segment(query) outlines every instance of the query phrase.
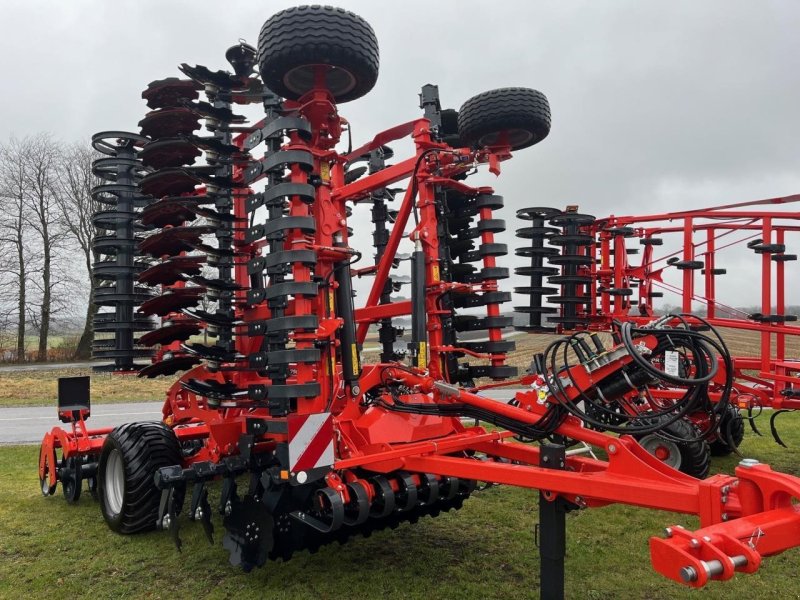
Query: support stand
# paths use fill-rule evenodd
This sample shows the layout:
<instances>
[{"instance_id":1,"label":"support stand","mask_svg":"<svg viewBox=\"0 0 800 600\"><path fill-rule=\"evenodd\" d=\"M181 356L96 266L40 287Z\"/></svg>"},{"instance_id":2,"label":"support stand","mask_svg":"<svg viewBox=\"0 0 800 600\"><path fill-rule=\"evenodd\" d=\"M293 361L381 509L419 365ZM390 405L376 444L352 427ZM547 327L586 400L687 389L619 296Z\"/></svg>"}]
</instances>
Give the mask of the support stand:
<instances>
[{"instance_id":1,"label":"support stand","mask_svg":"<svg viewBox=\"0 0 800 600\"><path fill-rule=\"evenodd\" d=\"M540 600L564 600L564 591L566 542L566 514L570 508L569 504L562 499L548 500L543 492L539 492L539 533L538 537L540 557ZM566 451L564 445L543 443L540 450L540 466L544 468L561 470L565 468Z\"/></svg>"}]
</instances>

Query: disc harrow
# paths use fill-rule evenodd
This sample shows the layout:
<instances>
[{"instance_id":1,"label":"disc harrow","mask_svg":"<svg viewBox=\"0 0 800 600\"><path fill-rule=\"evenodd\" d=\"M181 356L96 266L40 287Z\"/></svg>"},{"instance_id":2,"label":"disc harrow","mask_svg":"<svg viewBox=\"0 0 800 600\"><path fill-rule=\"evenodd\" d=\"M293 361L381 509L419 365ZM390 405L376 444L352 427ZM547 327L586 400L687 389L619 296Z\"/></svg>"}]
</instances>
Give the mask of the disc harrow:
<instances>
[{"instance_id":1,"label":"disc harrow","mask_svg":"<svg viewBox=\"0 0 800 600\"><path fill-rule=\"evenodd\" d=\"M550 283L559 285L557 296L541 286L539 275L544 268L537 263L517 269L518 274L531 274L531 286L515 290L531 295L531 307L517 307L518 312L546 315L546 320L530 321L536 326L548 325L558 331L602 331L614 333L619 323L644 324L658 317L653 304L669 293L687 314L700 303L705 309L705 319L691 326L705 331L722 328L733 336L747 334L756 337L760 355L733 354L729 365L719 365L733 373L732 391L735 407L706 409L688 416L697 431L706 432L706 455L735 453L743 437L743 419L761 436L754 419L765 408L775 408L770 414L770 431L778 444L785 445L774 423L781 414L800 408L800 363L797 356L800 328L791 325L799 317L787 313L787 275L796 256L787 252L787 241L800 230L800 214L791 210L768 212L752 206L786 204L799 200L794 196L696 210L641 216L622 216L595 220L569 212L550 217L550 224L566 226L560 233L547 230L541 219L517 233L534 239L533 249L522 248L522 255L543 256L562 271L548 278ZM737 248L751 251L761 267L761 311L751 312L724 302L717 292L717 280L728 272L717 263ZM659 385L648 389L646 398L638 386L632 386L626 401L615 408L617 415L599 415L612 421L662 409L682 396L683 391L672 386ZM700 368L678 347L667 350L659 360L661 367L688 373ZM703 393L708 403L716 403L723 392L719 382L712 382ZM522 219L541 214L541 208L519 210ZM589 352L575 342L574 346L577 360ZM555 254L541 239L562 249ZM689 444L697 435L689 428Z\"/></svg>"},{"instance_id":2,"label":"disc harrow","mask_svg":"<svg viewBox=\"0 0 800 600\"><path fill-rule=\"evenodd\" d=\"M92 147L104 156L95 160L92 168L94 175L104 181L93 188L92 197L98 202L109 207L94 214L93 223L96 228L108 232L93 239L93 251L102 257L93 264L92 275L98 281L91 301L99 307L93 321L94 339L92 353L94 359L102 360L104 364L95 366L95 370L111 370L121 372L135 371L144 365L136 360L151 357L151 351L143 345L136 333L149 331L156 325L148 318L134 313L135 308L151 298L151 292L148 287L136 285L137 275L150 267L149 262L136 250L143 228L138 222L138 217L147 200L137 186L147 171L137 154L147 140L141 136L127 132L110 131L96 134L92 139Z\"/></svg>"},{"instance_id":3,"label":"disc harrow","mask_svg":"<svg viewBox=\"0 0 800 600\"><path fill-rule=\"evenodd\" d=\"M508 252L503 199L492 187L466 183L478 168L500 176L503 161L548 137L551 111L543 93L513 86L477 94L456 109L442 109L437 85L422 87L419 117L383 131L355 149L340 105L368 94L377 81L379 57L376 33L359 15L329 6L303 6L278 12L262 28L257 49L241 41L225 52L232 71L182 63L183 77L153 81L142 94L150 110L140 123L141 134L99 134L111 183L98 189L117 211L96 217L118 235L99 237L97 249L117 261L95 267L117 286L97 297L118 310L97 320L116 333L114 358L130 368L141 345L157 349L140 376L176 376L163 407L163 420L90 431L88 379L64 383L59 395L59 415L68 428L55 427L43 439L38 467L42 494L54 494L59 480L69 501L78 501L84 480L97 493L106 523L120 534L163 529L181 550L180 528L186 520L198 522L211 542L221 517L222 545L244 571L334 542L461 508L482 482L540 490L540 514L550 540L543 550L543 582L563 568L564 512L618 502L700 516L701 529L691 534L672 527L666 539L650 539L652 563L664 576L694 587L757 569L763 557L798 546L800 480L744 460L733 475L707 475L707 436L736 447L735 404L743 396L735 363L710 318L687 314L657 317L651 309L655 271L629 265L626 240L642 239L646 262L665 228L644 228L622 218L599 219L576 211L536 208L518 210L524 246L515 252L530 262L515 272L530 283L514 290L529 299L518 330L569 333L532 357L529 372L520 378L506 358L516 345L504 337L516 322L503 308L513 296L503 288L511 270L497 264ZM783 274L784 241L765 235L751 248ZM713 257L700 262L690 249L675 266L687 279L701 268L714 277ZM785 310L752 320L787 335ZM264 119L251 123L237 113L239 105L263 105ZM605 461L565 450L580 441L605 453ZM495 386L522 384L508 403L490 397ZM371 237L354 227L371 221L374 263L360 247ZM415 149L409 157L397 157L390 146L401 140ZM361 362L372 341L378 343L378 363ZM219 505L211 507L207 488L220 483ZM759 543L748 543L755 528L764 534ZM362 284L370 289L361 302L355 292ZM794 386L778 390L788 403Z\"/></svg>"}]
</instances>

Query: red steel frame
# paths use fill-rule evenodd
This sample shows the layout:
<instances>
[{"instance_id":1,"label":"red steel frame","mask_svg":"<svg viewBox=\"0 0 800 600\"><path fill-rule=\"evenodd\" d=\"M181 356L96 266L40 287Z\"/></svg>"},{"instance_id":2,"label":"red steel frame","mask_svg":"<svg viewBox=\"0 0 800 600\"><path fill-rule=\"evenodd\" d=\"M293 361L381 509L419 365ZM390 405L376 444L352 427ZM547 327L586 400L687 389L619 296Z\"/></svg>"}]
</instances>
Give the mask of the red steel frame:
<instances>
[{"instance_id":1,"label":"red steel frame","mask_svg":"<svg viewBox=\"0 0 800 600\"><path fill-rule=\"evenodd\" d=\"M565 419L556 432L605 450L608 461L569 456L564 472L539 467L539 448L511 441L511 432L464 426L458 418L400 414L376 406L362 407L364 394L391 379L415 390L413 402L461 402L533 424L545 413L535 391L517 393L518 406L507 405L443 383L441 322L436 301L441 292L464 285L439 280L434 186L454 186L473 194L491 192L489 188L471 189L452 179L481 162L498 174L500 162L512 156L506 146L480 150L454 149L433 140L428 119L417 119L381 133L368 144L343 157L333 150L344 124L327 90L317 89L287 106L310 121L314 135L310 142L293 133L284 148L311 151L323 181L312 206L292 198L288 211L291 216L312 215L318 224L313 238L296 231L286 244L317 251L316 277L325 277L336 262L349 258L346 249L334 247L333 236L339 232L347 243L345 203L363 201L370 192L412 178L401 204L386 250L374 268L375 279L366 303L355 311L359 343L364 341L369 325L385 317L411 314L411 301L377 304L415 202L421 217L410 238L420 241L426 257L427 330L430 349L425 370L390 363L364 366L358 387L346 388L331 344L318 365L298 365L292 383L320 381L321 395L297 400L297 414L333 412L335 425L336 461L324 480L347 501L348 491L343 482L361 481L355 469L380 473L411 472L417 479L428 473L543 490L548 501L560 496L579 506L602 506L616 502L699 515L702 529L689 535L673 527L671 538L650 540L654 567L666 576L699 588L710 579L728 579L737 571L753 572L763 557L800 545L800 511L792 502L800 497L800 479L771 471L768 466L746 464L737 468L735 477L721 474L701 482L667 467L627 436L618 438L586 429L573 416ZM246 431L246 418L271 419L267 410L248 402L224 403L217 409L175 382L163 407L164 420L180 439L205 439L204 447L185 462L217 461L238 452L237 441ZM61 447L64 457L98 453L107 430L87 430L81 418L70 433L57 428L45 438L39 466L40 477L56 484L56 449ZM345 162L381 145L410 135L415 142L416 155L354 182L344 185ZM322 338L337 343L335 333L342 320L329 311L328 289L314 299L295 298L290 314L317 314L320 329L293 337L298 348L309 347ZM235 346L243 356L258 350L262 338L245 336L247 322L270 317L266 306L247 307L242 291L236 297L237 313L244 321ZM270 382L251 371L223 370L212 373L200 365L182 376L182 380L200 377L233 383L239 388ZM574 377L585 382L608 375L628 363L624 356L591 375L575 367ZM286 441L286 434L271 433L258 439L253 452L267 451ZM244 199L253 191L244 185L234 191L235 216L245 218ZM236 247L254 256L261 251L262 244L245 245L243 231L236 232ZM236 282L248 286L246 268L242 261L236 265ZM294 281L309 281L309 268L294 266ZM466 451L483 453L496 460L480 461L467 457ZM290 181L305 181L306 174L293 167ZM680 572L692 567L698 576L687 582ZM496 283L478 284L477 289L496 290ZM769 327L769 332L794 333L785 327ZM627 266L616 274L634 275ZM241 181L242 166L234 173ZM484 264L493 267L493 257Z\"/></svg>"},{"instance_id":2,"label":"red steel frame","mask_svg":"<svg viewBox=\"0 0 800 600\"><path fill-rule=\"evenodd\" d=\"M760 337L760 352L754 356L733 355L735 381L734 387L740 407L760 406L781 409L800 409L800 397L785 396L784 390L800 387L800 356L787 356L787 341L794 340L800 345L800 327L784 323L760 322L743 313L739 318L719 314L741 312L722 303L717 294L715 269L721 252L732 247L741 247L758 237L764 244L784 244L788 233L800 233L800 211L760 211L750 207L782 205L800 201L799 195L717 207L642 216L613 216L598 220L593 227L598 241L599 265L591 269L599 288L592 290L593 298L588 315L592 318L591 329L608 330L614 320L646 323L654 317L651 293L660 290L670 291L679 299L683 312L691 313L693 304L699 302L707 308L707 320L716 327L758 332ZM787 286L786 262L772 260L769 252L760 255L761 314L785 315ZM626 240L661 238L666 240L680 236L682 251L659 254L656 246L644 245L641 261L631 261L626 252ZM698 276L693 269L684 269L680 289L663 281L664 269L676 268L666 262L675 255L682 261L702 260L705 272L700 277L704 291L698 292ZM633 280L639 284L638 309L627 304L625 298L603 293L603 289L628 287ZM609 234L606 230L619 227L634 227L636 237L626 238Z\"/></svg>"}]
</instances>

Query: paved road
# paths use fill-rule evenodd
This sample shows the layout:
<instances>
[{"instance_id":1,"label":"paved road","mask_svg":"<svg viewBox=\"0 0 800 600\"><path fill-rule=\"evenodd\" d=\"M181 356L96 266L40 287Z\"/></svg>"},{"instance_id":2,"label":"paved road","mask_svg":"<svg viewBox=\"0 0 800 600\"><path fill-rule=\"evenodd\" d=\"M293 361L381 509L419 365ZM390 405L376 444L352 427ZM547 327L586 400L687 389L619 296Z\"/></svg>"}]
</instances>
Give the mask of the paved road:
<instances>
[{"instance_id":1,"label":"paved road","mask_svg":"<svg viewBox=\"0 0 800 600\"><path fill-rule=\"evenodd\" d=\"M19 364L13 364L0 366L0 373L5 372L45 371L69 369L83 369L88 368L98 363L90 361L82 362L58 363L41 363Z\"/></svg>"},{"instance_id":2,"label":"paved road","mask_svg":"<svg viewBox=\"0 0 800 600\"><path fill-rule=\"evenodd\" d=\"M0 444L24 444L39 443L46 432L56 425L62 425L58 419L55 406L51 407L30 407L0 408ZM132 402L120 404L101 404L92 406L92 414L87 423L91 428L111 427L132 421L161 420L162 402ZM505 401L513 397L515 390L507 389L491 391L491 397Z\"/></svg>"},{"instance_id":3,"label":"paved road","mask_svg":"<svg viewBox=\"0 0 800 600\"><path fill-rule=\"evenodd\" d=\"M58 419L55 406L50 407L30 407L0 408L0 444L20 444L39 443L46 432L56 425L64 426ZM155 420L161 420L161 412L162 402L134 402L130 403L94 405L87 426L96 428L110 427L132 421Z\"/></svg>"}]
</instances>

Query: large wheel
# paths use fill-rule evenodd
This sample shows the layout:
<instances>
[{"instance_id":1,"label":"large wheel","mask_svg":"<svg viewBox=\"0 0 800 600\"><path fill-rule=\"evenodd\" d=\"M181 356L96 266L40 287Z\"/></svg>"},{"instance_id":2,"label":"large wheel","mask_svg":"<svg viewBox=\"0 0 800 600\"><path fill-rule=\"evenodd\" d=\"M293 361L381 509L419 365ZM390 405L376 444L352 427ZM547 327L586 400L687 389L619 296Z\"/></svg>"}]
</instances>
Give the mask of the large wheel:
<instances>
[{"instance_id":1,"label":"large wheel","mask_svg":"<svg viewBox=\"0 0 800 600\"><path fill-rule=\"evenodd\" d=\"M294 101L314 88L317 67L326 65L325 85L338 103L357 99L370 91L377 81L379 65L378 41L372 28L364 19L349 11L328 6L299 6L278 12L264 23L259 36L258 51L259 69L264 82L273 92Z\"/></svg>"},{"instance_id":2,"label":"large wheel","mask_svg":"<svg viewBox=\"0 0 800 600\"><path fill-rule=\"evenodd\" d=\"M103 445L98 468L98 493L104 518L111 529L119 533L126 534L153 529L156 525L161 493L155 485L153 477L159 468L181 463L181 450L174 432L162 423L154 422L141 422L123 425L113 430Z\"/></svg>"},{"instance_id":3,"label":"large wheel","mask_svg":"<svg viewBox=\"0 0 800 600\"><path fill-rule=\"evenodd\" d=\"M516 87L492 90L475 96L466 101L458 112L458 126L460 138L466 143L476 147L507 145L515 150L531 146L543 140L550 132L551 118L549 104L544 94L533 89Z\"/></svg>"},{"instance_id":4,"label":"large wheel","mask_svg":"<svg viewBox=\"0 0 800 600\"><path fill-rule=\"evenodd\" d=\"M744 421L736 406L728 405L726 410L720 418L719 428L714 437L710 442L710 446L711 454L715 456L723 456L728 455L735 451L741 443L744 437Z\"/></svg>"},{"instance_id":5,"label":"large wheel","mask_svg":"<svg viewBox=\"0 0 800 600\"><path fill-rule=\"evenodd\" d=\"M454 148L459 148L465 145L462 141L459 135L458 124L458 112L454 109L443 109L440 114L441 116L441 133L443 142Z\"/></svg>"},{"instance_id":6,"label":"large wheel","mask_svg":"<svg viewBox=\"0 0 800 600\"><path fill-rule=\"evenodd\" d=\"M711 455L709 445L705 440L697 440L698 430L690 420L682 418L662 428L666 435L661 435L657 432L635 436L639 444L652 454L668 465L686 474L699 479L704 479L709 473ZM633 421L632 424L645 424L649 425L668 421L667 417L650 417L643 415Z\"/></svg>"}]
</instances>

